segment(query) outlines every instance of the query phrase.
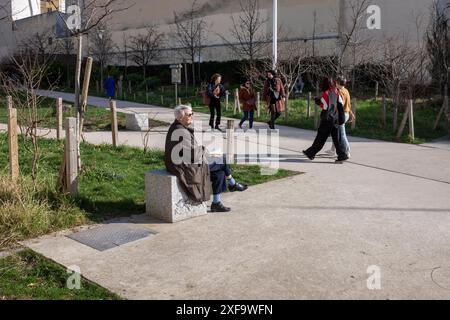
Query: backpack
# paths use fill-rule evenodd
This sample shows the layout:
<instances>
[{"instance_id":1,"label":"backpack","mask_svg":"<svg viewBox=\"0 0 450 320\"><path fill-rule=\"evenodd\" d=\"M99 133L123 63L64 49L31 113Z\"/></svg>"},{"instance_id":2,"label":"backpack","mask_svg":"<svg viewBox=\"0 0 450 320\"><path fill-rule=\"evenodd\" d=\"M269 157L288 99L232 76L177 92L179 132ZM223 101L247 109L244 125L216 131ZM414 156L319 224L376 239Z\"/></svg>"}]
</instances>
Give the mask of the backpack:
<instances>
[{"instance_id":1,"label":"backpack","mask_svg":"<svg viewBox=\"0 0 450 320\"><path fill-rule=\"evenodd\" d=\"M343 104L339 101L338 96L334 91L335 90L331 90L329 91L328 100L328 107L323 114L323 115L322 119L326 121L330 122L336 125L343 125L345 122L345 115L343 107Z\"/></svg>"}]
</instances>

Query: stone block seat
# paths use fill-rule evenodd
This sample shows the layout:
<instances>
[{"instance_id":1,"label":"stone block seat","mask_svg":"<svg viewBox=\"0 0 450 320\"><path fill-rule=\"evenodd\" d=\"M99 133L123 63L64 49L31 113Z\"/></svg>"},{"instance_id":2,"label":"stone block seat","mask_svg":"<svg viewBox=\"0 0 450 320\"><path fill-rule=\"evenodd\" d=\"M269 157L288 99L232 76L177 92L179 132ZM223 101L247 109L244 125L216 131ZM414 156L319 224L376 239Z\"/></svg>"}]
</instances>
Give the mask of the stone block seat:
<instances>
[{"instance_id":1,"label":"stone block seat","mask_svg":"<svg viewBox=\"0 0 450 320\"><path fill-rule=\"evenodd\" d=\"M148 114L144 113L127 113L126 116L126 129L132 131L148 131L149 129L149 121Z\"/></svg>"},{"instance_id":2,"label":"stone block seat","mask_svg":"<svg viewBox=\"0 0 450 320\"><path fill-rule=\"evenodd\" d=\"M207 213L207 203L205 202L200 204L191 201L182 188L177 177L164 170L154 170L146 173L145 183L146 201L146 213L153 217L166 222L172 223L208 214Z\"/></svg>"}]
</instances>

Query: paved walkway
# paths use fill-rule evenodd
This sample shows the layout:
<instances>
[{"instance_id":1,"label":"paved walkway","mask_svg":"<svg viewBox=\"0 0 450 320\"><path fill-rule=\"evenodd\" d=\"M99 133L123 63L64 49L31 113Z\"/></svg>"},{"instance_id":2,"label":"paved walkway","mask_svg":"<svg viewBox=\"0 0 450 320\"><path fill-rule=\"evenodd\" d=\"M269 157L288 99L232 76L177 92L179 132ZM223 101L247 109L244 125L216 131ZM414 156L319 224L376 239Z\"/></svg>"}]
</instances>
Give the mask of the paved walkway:
<instances>
[{"instance_id":1,"label":"paved walkway","mask_svg":"<svg viewBox=\"0 0 450 320\"><path fill-rule=\"evenodd\" d=\"M113 222L137 223L156 231L157 235L100 253L65 237L63 233L29 241L25 244L40 253L66 266L75 265L80 267L84 276L127 298L136 299L329 299L354 298L361 299L450 298L450 150L448 142L438 142L420 146L393 143L357 138L350 139L352 146L352 160L344 165L336 165L330 158L322 157L313 162L307 161L299 152L310 145L315 132L280 126L280 167L307 173L295 177L249 188L248 192L224 195L224 202L234 209L231 214L213 214L175 224L162 224L144 215L118 220ZM119 102L119 108L127 107L130 112L141 108L158 113L157 118L166 121L172 119L171 110L139 104ZM381 290L367 289L368 269L372 265L381 269ZM122 132L119 138L123 143L138 145L138 134ZM103 139L110 141L105 132L89 135L88 141L99 143ZM91 98L90 105L107 106L107 99ZM152 143L160 147L165 135L156 132ZM69 102L71 95L59 95Z\"/></svg>"}]
</instances>

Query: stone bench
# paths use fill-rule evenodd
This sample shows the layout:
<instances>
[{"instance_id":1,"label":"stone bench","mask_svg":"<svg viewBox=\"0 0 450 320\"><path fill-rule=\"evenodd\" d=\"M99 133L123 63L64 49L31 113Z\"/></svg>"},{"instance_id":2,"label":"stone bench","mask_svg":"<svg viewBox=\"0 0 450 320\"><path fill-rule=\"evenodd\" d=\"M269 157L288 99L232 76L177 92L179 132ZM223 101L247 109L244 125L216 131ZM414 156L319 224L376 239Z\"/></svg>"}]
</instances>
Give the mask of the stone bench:
<instances>
[{"instance_id":1,"label":"stone bench","mask_svg":"<svg viewBox=\"0 0 450 320\"><path fill-rule=\"evenodd\" d=\"M169 173L165 170L147 171L145 181L146 203L146 212L153 217L167 222L172 223L207 214L207 206L206 202L199 204L190 200L182 188L176 176Z\"/></svg>"},{"instance_id":2,"label":"stone bench","mask_svg":"<svg viewBox=\"0 0 450 320\"><path fill-rule=\"evenodd\" d=\"M149 129L149 118L147 113L127 113L126 116L126 128L127 130L136 131L148 131Z\"/></svg>"}]
</instances>

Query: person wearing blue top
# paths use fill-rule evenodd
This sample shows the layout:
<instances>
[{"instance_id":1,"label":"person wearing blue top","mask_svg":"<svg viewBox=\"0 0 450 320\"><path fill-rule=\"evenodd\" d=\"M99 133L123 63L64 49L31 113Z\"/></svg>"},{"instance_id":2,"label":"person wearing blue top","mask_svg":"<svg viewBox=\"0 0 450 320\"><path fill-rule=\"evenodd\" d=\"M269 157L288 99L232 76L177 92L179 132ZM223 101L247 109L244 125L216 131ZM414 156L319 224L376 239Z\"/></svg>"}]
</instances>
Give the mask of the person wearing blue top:
<instances>
[{"instance_id":1,"label":"person wearing blue top","mask_svg":"<svg viewBox=\"0 0 450 320\"><path fill-rule=\"evenodd\" d=\"M115 82L114 78L110 75L108 75L104 82L104 87L106 91L107 95L107 96L109 99L113 99L115 97L115 93L116 89Z\"/></svg>"},{"instance_id":2,"label":"person wearing blue top","mask_svg":"<svg viewBox=\"0 0 450 320\"><path fill-rule=\"evenodd\" d=\"M221 99L225 94L226 92L224 87L221 83L222 78L220 74L214 74L212 77L207 89L207 94L210 99L209 107L211 116L209 124L212 130L216 129L222 131L219 126L221 122ZM215 117L216 113L217 115L216 120ZM215 127L214 124L214 119L215 121Z\"/></svg>"}]
</instances>

